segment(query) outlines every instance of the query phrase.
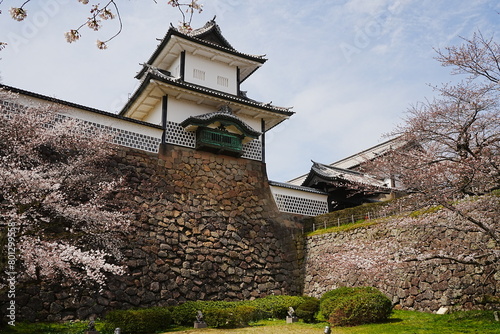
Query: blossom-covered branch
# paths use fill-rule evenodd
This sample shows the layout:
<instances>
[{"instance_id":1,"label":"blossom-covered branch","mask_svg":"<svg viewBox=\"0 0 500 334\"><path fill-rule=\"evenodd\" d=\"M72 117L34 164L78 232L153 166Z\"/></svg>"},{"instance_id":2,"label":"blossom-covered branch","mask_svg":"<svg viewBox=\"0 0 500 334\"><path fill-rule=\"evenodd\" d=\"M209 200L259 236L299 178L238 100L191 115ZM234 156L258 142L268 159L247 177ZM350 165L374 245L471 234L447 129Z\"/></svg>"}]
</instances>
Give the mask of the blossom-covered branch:
<instances>
[{"instance_id":1,"label":"blossom-covered branch","mask_svg":"<svg viewBox=\"0 0 500 334\"><path fill-rule=\"evenodd\" d=\"M121 254L119 250L120 242L129 230L130 223L128 215L120 210L120 203L114 200L114 194L124 188L122 180L109 175L104 169L113 151L106 135L93 131L80 121L65 116L53 106L22 106L15 95L5 91L0 91L0 214L0 232L8 225L16 227L16 241L26 275L36 279L50 279L60 275L75 281L103 284L107 273L121 274L125 271L120 264Z\"/></svg>"},{"instance_id":2,"label":"blossom-covered branch","mask_svg":"<svg viewBox=\"0 0 500 334\"><path fill-rule=\"evenodd\" d=\"M399 137L406 145L366 162L364 168L382 178L395 178L410 195L404 199L413 210L423 208L440 208L440 218L428 223L444 225L449 229L457 227L471 229L483 234L491 243L486 253L498 259L500 236L498 232L500 212L500 201L498 194L500 187L500 93L498 86L500 75L500 46L492 39L486 39L479 31L469 40L464 38L464 44L457 47L449 47L442 51L438 51L438 60L445 66L453 66L455 74L470 74L466 81L453 85L446 84L435 88L439 95L433 99L416 104L409 109L403 124L397 127L389 136ZM445 259L464 264L486 263L484 259L480 259L468 250L463 250L462 254L429 254L415 259Z\"/></svg>"},{"instance_id":3,"label":"blossom-covered branch","mask_svg":"<svg viewBox=\"0 0 500 334\"><path fill-rule=\"evenodd\" d=\"M191 24L194 12L202 13L202 5L198 3L198 0L193 0L189 2L182 3L177 0L168 0L168 4L178 9L182 16L182 20L179 25L179 30L185 33L189 33L192 29ZM188 14L188 16L185 15Z\"/></svg>"},{"instance_id":4,"label":"blossom-covered branch","mask_svg":"<svg viewBox=\"0 0 500 334\"><path fill-rule=\"evenodd\" d=\"M118 5L115 0L109 0L106 4L102 5L99 3L91 4L90 15L79 27L70 30L64 33L67 42L72 43L80 39L82 35L81 28L86 27L98 32L103 26L103 21L112 20L116 18L118 21L118 28L116 33L112 36L104 40L97 40L97 47L100 49L105 49L108 47L107 43L118 36L122 32L123 24ZM179 30L186 33L192 30L191 23L195 12L202 13L202 6L197 0L193 0L185 2L181 2L176 0L169 0L167 4L178 9L182 16L182 20L179 24ZM19 7L11 7L9 11L11 18L19 22L25 20L28 15L28 10L25 8L32 0L27 0ZM86 5L90 4L91 0L77 0L82 4ZM6 43L0 41L0 50L6 47ZM152 0L156 3L158 1Z\"/></svg>"},{"instance_id":5,"label":"blossom-covered branch","mask_svg":"<svg viewBox=\"0 0 500 334\"><path fill-rule=\"evenodd\" d=\"M443 50L437 50L438 55L437 59L444 66L450 66L454 67L453 73L464 73L469 74L474 78L479 77L483 77L494 83L500 83L500 45L491 38L485 38L480 31L473 34L472 39L462 38L464 42L461 46L453 46L447 47Z\"/></svg>"},{"instance_id":6,"label":"blossom-covered branch","mask_svg":"<svg viewBox=\"0 0 500 334\"><path fill-rule=\"evenodd\" d=\"M95 31L99 31L102 26L102 20L111 20L117 18L119 22L119 28L117 32L111 37L104 41L97 40L97 47L100 49L106 49L107 45L106 43L110 41L121 33L123 25L121 17L119 12L118 7L114 0L110 0L107 4L101 7L100 8L100 4L92 5L90 12L91 16L81 25L77 29L73 29L65 33L65 35L67 42L71 43L78 40L81 36L80 29L85 26ZM88 4L90 2L87 0L80 0L78 1L84 4ZM108 7L113 6L116 13L115 15L110 8Z\"/></svg>"}]
</instances>

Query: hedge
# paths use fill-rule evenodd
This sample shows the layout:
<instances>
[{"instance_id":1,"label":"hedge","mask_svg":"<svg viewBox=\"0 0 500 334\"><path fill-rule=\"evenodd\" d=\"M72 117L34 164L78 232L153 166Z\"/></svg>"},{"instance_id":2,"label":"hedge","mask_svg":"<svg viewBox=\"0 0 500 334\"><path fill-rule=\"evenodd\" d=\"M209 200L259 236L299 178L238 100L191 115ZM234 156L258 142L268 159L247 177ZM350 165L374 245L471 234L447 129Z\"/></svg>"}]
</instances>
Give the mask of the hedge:
<instances>
[{"instance_id":1,"label":"hedge","mask_svg":"<svg viewBox=\"0 0 500 334\"><path fill-rule=\"evenodd\" d=\"M392 304L388 297L375 288L371 287L354 287L356 288L343 287L331 291L322 296L320 306L320 314L333 325L346 326L353 326L368 323L380 322L386 320L392 312Z\"/></svg>"},{"instance_id":2,"label":"hedge","mask_svg":"<svg viewBox=\"0 0 500 334\"><path fill-rule=\"evenodd\" d=\"M318 312L320 303L318 299L313 297L306 297L305 301L301 304L299 306L296 310L296 314L298 318L302 319L304 322L308 323L312 323L316 321L316 315Z\"/></svg>"},{"instance_id":3,"label":"hedge","mask_svg":"<svg viewBox=\"0 0 500 334\"><path fill-rule=\"evenodd\" d=\"M250 305L245 305L244 302L201 301L190 301L171 308L173 322L178 325L188 326L192 326L196 319L197 311L201 311L204 316L204 321L211 327L237 327L246 325L252 321L258 320L259 316L258 315L257 308Z\"/></svg>"},{"instance_id":4,"label":"hedge","mask_svg":"<svg viewBox=\"0 0 500 334\"><path fill-rule=\"evenodd\" d=\"M272 318L284 319L290 306L299 311L301 305L311 298L306 297L279 295L280 296L270 296L249 301L226 302L222 301L191 301L175 306L160 308L162 307L134 310L120 310L112 311L105 317L106 331L120 326L123 334L136 333L153 333L167 330L170 325L193 326L198 311L201 311L208 326L213 328L228 327L240 327L254 321Z\"/></svg>"},{"instance_id":5,"label":"hedge","mask_svg":"<svg viewBox=\"0 0 500 334\"><path fill-rule=\"evenodd\" d=\"M120 327L122 334L149 334L168 329L172 324L171 313L169 309L160 307L153 307L155 308L150 308L131 310L115 310L108 313L105 318L105 330L113 332L114 328Z\"/></svg>"}]
</instances>

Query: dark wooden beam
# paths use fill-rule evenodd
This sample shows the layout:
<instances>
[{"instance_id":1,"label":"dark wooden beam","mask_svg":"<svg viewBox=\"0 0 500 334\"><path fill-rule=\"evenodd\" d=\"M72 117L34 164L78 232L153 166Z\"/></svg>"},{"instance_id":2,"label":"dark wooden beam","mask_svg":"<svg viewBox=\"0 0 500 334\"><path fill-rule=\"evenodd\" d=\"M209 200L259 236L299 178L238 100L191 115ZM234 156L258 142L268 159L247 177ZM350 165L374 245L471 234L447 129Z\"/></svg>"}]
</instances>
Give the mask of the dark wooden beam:
<instances>
[{"instance_id":1,"label":"dark wooden beam","mask_svg":"<svg viewBox=\"0 0 500 334\"><path fill-rule=\"evenodd\" d=\"M241 68L237 67L237 79L236 77L237 81L237 96L240 96L240 69Z\"/></svg>"},{"instance_id":2,"label":"dark wooden beam","mask_svg":"<svg viewBox=\"0 0 500 334\"><path fill-rule=\"evenodd\" d=\"M168 100L168 95L166 95L162 97L162 128L163 130L161 142L164 144L166 143L166 138L167 124L167 120Z\"/></svg>"},{"instance_id":3,"label":"dark wooden beam","mask_svg":"<svg viewBox=\"0 0 500 334\"><path fill-rule=\"evenodd\" d=\"M182 51L180 57L180 77L182 81L185 81L185 65L186 55L186 51Z\"/></svg>"},{"instance_id":4,"label":"dark wooden beam","mask_svg":"<svg viewBox=\"0 0 500 334\"><path fill-rule=\"evenodd\" d=\"M261 147L262 153L262 161L264 164L266 160L265 157L265 135L266 129L265 125L265 121L262 117L261 122L261 133L262 131L261 139L262 149Z\"/></svg>"}]
</instances>

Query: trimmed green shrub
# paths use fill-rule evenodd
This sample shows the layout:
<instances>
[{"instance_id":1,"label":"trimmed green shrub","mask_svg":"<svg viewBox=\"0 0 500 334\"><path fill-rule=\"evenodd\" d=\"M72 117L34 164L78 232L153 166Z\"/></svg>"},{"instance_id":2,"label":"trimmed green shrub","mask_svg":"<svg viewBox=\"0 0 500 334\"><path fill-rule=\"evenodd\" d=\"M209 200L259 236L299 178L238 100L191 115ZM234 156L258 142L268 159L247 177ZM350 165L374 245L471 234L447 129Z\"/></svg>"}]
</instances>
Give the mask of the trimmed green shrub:
<instances>
[{"instance_id":1,"label":"trimmed green shrub","mask_svg":"<svg viewBox=\"0 0 500 334\"><path fill-rule=\"evenodd\" d=\"M204 312L205 306L208 302L198 301L189 301L184 303L170 308L171 312L172 318L173 323L177 325L191 326L196 319L197 311L199 310Z\"/></svg>"},{"instance_id":2,"label":"trimmed green shrub","mask_svg":"<svg viewBox=\"0 0 500 334\"><path fill-rule=\"evenodd\" d=\"M209 327L221 328L219 327L230 327L229 323L232 314L232 310L227 308L210 308L204 311L204 320Z\"/></svg>"},{"instance_id":3,"label":"trimmed green shrub","mask_svg":"<svg viewBox=\"0 0 500 334\"><path fill-rule=\"evenodd\" d=\"M248 324L248 322L253 321L258 319L257 308L252 306L246 302L203 301L190 301L171 308L173 322L178 325L191 326L196 319L197 312L201 311L204 316L204 321L211 327L236 327Z\"/></svg>"},{"instance_id":4,"label":"trimmed green shrub","mask_svg":"<svg viewBox=\"0 0 500 334\"><path fill-rule=\"evenodd\" d=\"M246 326L250 322L255 319L256 309L255 307L243 305L233 305L233 307L227 308L210 308L206 309L204 314L204 318L208 326L218 328L224 327L227 328L232 328Z\"/></svg>"},{"instance_id":5,"label":"trimmed green shrub","mask_svg":"<svg viewBox=\"0 0 500 334\"><path fill-rule=\"evenodd\" d=\"M256 307L252 306L244 305L240 305L236 307L235 312L236 315L235 320L236 321L238 326L245 326L249 324L251 322L259 320L257 314L258 316L258 311Z\"/></svg>"},{"instance_id":6,"label":"trimmed green shrub","mask_svg":"<svg viewBox=\"0 0 500 334\"><path fill-rule=\"evenodd\" d=\"M296 310L305 300L305 298L300 296L273 295L262 298L256 299L245 304L256 307L259 313L258 315L259 319L266 319L270 318L283 319L287 316L287 314L289 307L293 307Z\"/></svg>"},{"instance_id":7,"label":"trimmed green shrub","mask_svg":"<svg viewBox=\"0 0 500 334\"><path fill-rule=\"evenodd\" d=\"M316 315L319 310L319 307L320 303L318 299L313 297L304 297L305 299L306 300L297 307L296 312L297 317L301 319L305 322L308 323L312 323L316 321Z\"/></svg>"},{"instance_id":8,"label":"trimmed green shrub","mask_svg":"<svg viewBox=\"0 0 500 334\"><path fill-rule=\"evenodd\" d=\"M352 288L344 287L328 292L326 296L322 296L320 306L320 314L333 325L344 326L354 326L367 323L381 322L387 319L392 311L392 304L390 300L376 288L370 287L358 287Z\"/></svg>"},{"instance_id":9,"label":"trimmed green shrub","mask_svg":"<svg viewBox=\"0 0 500 334\"><path fill-rule=\"evenodd\" d=\"M171 313L167 308L157 307L152 308L129 310L116 310L108 313L105 318L105 330L110 331L117 327L121 328L123 334L136 334L143 333L148 334L168 329L168 328L172 323Z\"/></svg>"},{"instance_id":10,"label":"trimmed green shrub","mask_svg":"<svg viewBox=\"0 0 500 334\"><path fill-rule=\"evenodd\" d=\"M125 311L119 310L110 312L106 317L107 329L118 327L122 328L124 334L133 333L153 333L160 330L165 330L172 324L183 326L192 326L196 318L198 310L203 313L204 319L208 326L217 328L222 327L238 327L247 325L249 322L272 318L283 319L286 317L289 307L293 307L297 311L305 301L312 299L309 297L290 296L282 295L278 295L247 301L228 302L222 301L189 301L179 305L166 308L157 308ZM168 316L164 315L156 317L160 312L168 312ZM153 311L148 315L149 309ZM164 321L168 318L168 324Z\"/></svg>"},{"instance_id":11,"label":"trimmed green shrub","mask_svg":"<svg viewBox=\"0 0 500 334\"><path fill-rule=\"evenodd\" d=\"M343 296L355 294L359 289L360 288L344 287L340 287L335 289L334 289L327 292L323 294L320 298L320 303L323 303L326 299L330 299L332 297Z\"/></svg>"},{"instance_id":12,"label":"trimmed green shrub","mask_svg":"<svg viewBox=\"0 0 500 334\"><path fill-rule=\"evenodd\" d=\"M0 328L0 333L21 334L83 334L88 327L88 321L73 321L61 323L43 323L37 322L33 323L19 322L16 321L15 326L8 325L4 328ZM100 331L101 329L98 324L95 325Z\"/></svg>"}]
</instances>

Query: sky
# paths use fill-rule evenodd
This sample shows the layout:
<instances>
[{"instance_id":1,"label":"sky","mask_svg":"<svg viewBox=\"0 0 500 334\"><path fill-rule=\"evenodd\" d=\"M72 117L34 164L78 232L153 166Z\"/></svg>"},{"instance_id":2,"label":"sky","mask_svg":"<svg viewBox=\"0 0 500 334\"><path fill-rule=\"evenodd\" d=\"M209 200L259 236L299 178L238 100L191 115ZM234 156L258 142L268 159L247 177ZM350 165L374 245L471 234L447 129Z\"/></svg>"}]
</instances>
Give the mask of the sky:
<instances>
[{"instance_id":1,"label":"sky","mask_svg":"<svg viewBox=\"0 0 500 334\"><path fill-rule=\"evenodd\" d=\"M284 107L293 107L294 115L266 135L266 160L268 176L271 180L283 182L307 173L313 161L331 163L383 142L387 133L403 122L406 110L420 101L431 99L436 95L431 87L461 79L451 75L451 68L443 67L435 60L436 50L459 44L479 29L488 38L500 30L500 3L495 0L202 0L203 12L193 17L192 27L200 27L215 16L223 34L236 50L247 54L266 55L268 61L241 85L250 98ZM162 0L117 0L123 23L122 33L110 42L107 50L97 50L96 39L105 40L118 30L118 21L108 21L98 33L84 28L79 42L68 44L63 33L79 26L87 19L90 7L75 0L33 0L27 4L28 18L22 22L12 21L7 10L20 5L25 1L4 0L0 7L0 40L9 44L0 53L0 81L4 84L110 112L118 112L138 85L135 75L151 55L171 24L176 26L181 19L180 13Z\"/></svg>"}]
</instances>

